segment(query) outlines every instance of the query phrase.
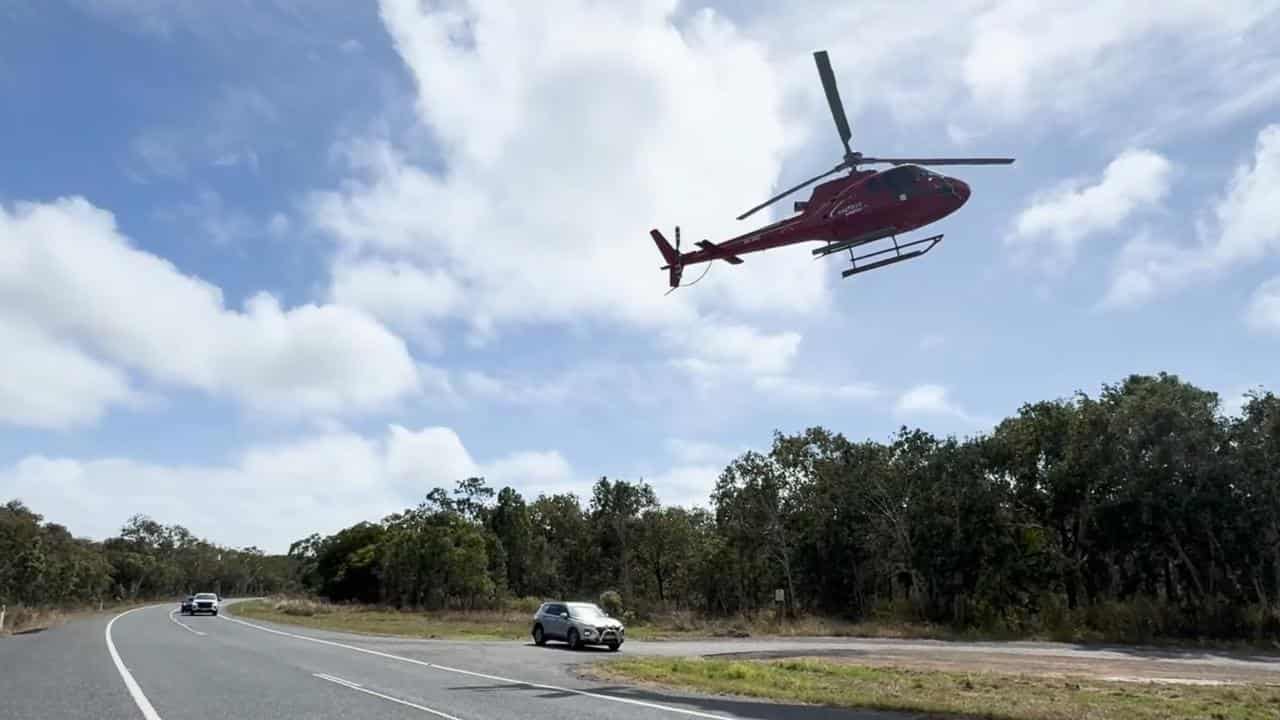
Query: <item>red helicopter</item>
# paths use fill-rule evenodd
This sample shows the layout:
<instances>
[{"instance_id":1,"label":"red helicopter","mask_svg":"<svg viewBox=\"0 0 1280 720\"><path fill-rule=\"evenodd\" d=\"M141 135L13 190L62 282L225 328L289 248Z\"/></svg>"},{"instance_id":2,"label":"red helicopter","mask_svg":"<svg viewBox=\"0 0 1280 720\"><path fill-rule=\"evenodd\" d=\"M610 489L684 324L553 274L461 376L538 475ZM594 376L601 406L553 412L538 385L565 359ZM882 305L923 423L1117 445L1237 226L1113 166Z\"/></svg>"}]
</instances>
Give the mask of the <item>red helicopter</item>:
<instances>
[{"instance_id":1,"label":"red helicopter","mask_svg":"<svg viewBox=\"0 0 1280 720\"><path fill-rule=\"evenodd\" d=\"M825 245L811 251L818 258L848 250L852 267L842 272L843 278L921 256L943 240L940 234L900 245L896 236L938 221L959 209L969 199L970 187L961 180L938 174L919 166L926 165L985 165L1014 163L1014 158L872 158L850 149L851 133L826 51L816 51L814 57L834 121L845 150L842 161L832 169L784 191L737 217L738 221L791 194L844 169L850 172L844 177L815 186L809 199L793 204L797 215L716 244L708 240L698 241L699 250L681 254L679 226L675 228L676 245L672 246L657 228L650 233L667 264L660 269L669 270L670 293L680 286L683 269L689 265L720 260L735 265L743 263L741 255L803 242L820 241ZM893 247L855 257L854 248L888 238L893 239ZM860 170L859 165L888 164L896 166L884 171ZM886 255L880 260L858 263Z\"/></svg>"}]
</instances>

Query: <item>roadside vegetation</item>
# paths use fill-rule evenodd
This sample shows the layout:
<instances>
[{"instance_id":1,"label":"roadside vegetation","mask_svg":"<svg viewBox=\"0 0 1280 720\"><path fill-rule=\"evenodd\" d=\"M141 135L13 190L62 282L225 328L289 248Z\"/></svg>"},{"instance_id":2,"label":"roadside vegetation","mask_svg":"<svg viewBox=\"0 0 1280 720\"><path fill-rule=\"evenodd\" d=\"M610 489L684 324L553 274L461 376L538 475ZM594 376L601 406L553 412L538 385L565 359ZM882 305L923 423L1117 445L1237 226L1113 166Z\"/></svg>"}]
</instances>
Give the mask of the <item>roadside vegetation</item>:
<instances>
[{"instance_id":1,"label":"roadside vegetation","mask_svg":"<svg viewBox=\"0 0 1280 720\"><path fill-rule=\"evenodd\" d=\"M967 673L861 666L851 663L804 659L766 661L663 658L625 658L595 665L590 672L597 679L646 683L708 693L850 708L892 710L1006 720L1122 720L1170 720L1212 718L1239 720L1273 718L1280 703L1280 687L1251 685L1210 687L1147 683L1118 683L1088 679L988 673Z\"/></svg>"},{"instance_id":2,"label":"roadside vegetation","mask_svg":"<svg viewBox=\"0 0 1280 720\"><path fill-rule=\"evenodd\" d=\"M241 617L338 631L423 638L529 640L531 619L541 600L534 598L509 601L503 610L415 610L357 603L337 604L297 597L276 597L239 603L228 607L228 612ZM711 618L685 612L653 614L642 622L627 626L627 638L637 640L716 638L841 636L854 637L899 637L949 639L958 637L953 631L943 628L898 623L854 622L808 617L778 620L763 616L747 617Z\"/></svg>"},{"instance_id":3,"label":"roadside vegetation","mask_svg":"<svg viewBox=\"0 0 1280 720\"><path fill-rule=\"evenodd\" d=\"M1274 650L1280 635L1280 399L1268 392L1253 392L1238 414L1225 415L1217 395L1164 374L1131 376L1098 392L1026 404L986 434L960 439L903 427L885 441L853 440L819 426L791 435L777 433L767 451L743 453L723 469L703 509L664 505L645 481L601 478L586 497L563 493L524 497L512 487L491 488L482 477L460 479L454 488L433 488L415 507L294 542L285 556L216 546L142 516L102 543L79 539L15 501L0 507L0 602L40 607L177 595L202 588L230 595L289 595L324 599L344 608L329 614L279 614L315 622L362 622L398 628L410 615L415 634L511 637L541 599L597 600L642 637L794 635L875 635L1209 645L1238 644Z\"/></svg>"},{"instance_id":4,"label":"roadside vegetation","mask_svg":"<svg viewBox=\"0 0 1280 720\"><path fill-rule=\"evenodd\" d=\"M223 595L259 594L282 591L290 584L287 557L267 555L257 548L232 549L201 540L181 526L165 526L141 515L131 518L116 536L100 541L74 537L66 527L46 520L18 499L0 505L0 605L7 605L1 634L48 627L81 614L123 608L152 601L178 601L179 596L200 591L218 592Z\"/></svg>"}]
</instances>

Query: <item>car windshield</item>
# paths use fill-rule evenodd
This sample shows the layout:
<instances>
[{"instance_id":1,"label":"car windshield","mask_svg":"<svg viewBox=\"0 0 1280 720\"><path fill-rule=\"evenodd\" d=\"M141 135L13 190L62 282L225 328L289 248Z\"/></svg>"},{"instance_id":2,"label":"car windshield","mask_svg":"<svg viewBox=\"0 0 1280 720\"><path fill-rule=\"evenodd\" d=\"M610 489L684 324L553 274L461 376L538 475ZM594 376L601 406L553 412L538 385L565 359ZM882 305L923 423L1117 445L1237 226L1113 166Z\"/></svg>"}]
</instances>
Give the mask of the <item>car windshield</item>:
<instances>
[{"instance_id":1,"label":"car windshield","mask_svg":"<svg viewBox=\"0 0 1280 720\"><path fill-rule=\"evenodd\" d=\"M608 617L597 605L570 605L569 609L572 617L588 620L605 619Z\"/></svg>"},{"instance_id":2,"label":"car windshield","mask_svg":"<svg viewBox=\"0 0 1280 720\"><path fill-rule=\"evenodd\" d=\"M209 594L199 594L195 596L195 599L200 600L213 600L217 597L213 594Z\"/></svg>"}]
</instances>

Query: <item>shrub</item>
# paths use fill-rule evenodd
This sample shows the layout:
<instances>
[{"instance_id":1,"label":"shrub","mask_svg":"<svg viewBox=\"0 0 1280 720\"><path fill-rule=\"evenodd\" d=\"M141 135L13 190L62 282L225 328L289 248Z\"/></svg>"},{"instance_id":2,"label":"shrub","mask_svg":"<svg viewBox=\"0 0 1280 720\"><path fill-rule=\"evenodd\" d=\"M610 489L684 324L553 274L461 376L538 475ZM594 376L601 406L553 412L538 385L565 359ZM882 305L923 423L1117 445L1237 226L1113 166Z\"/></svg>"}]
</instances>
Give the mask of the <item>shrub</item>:
<instances>
[{"instance_id":1,"label":"shrub","mask_svg":"<svg viewBox=\"0 0 1280 720\"><path fill-rule=\"evenodd\" d=\"M275 602L273 607L275 611L286 615L307 617L332 612L332 608L326 604L304 599L285 599Z\"/></svg>"},{"instance_id":2,"label":"shrub","mask_svg":"<svg viewBox=\"0 0 1280 720\"><path fill-rule=\"evenodd\" d=\"M510 610L522 613L534 614L544 601L536 596L524 596L526 597L512 598L507 602L507 606Z\"/></svg>"},{"instance_id":3,"label":"shrub","mask_svg":"<svg viewBox=\"0 0 1280 720\"><path fill-rule=\"evenodd\" d=\"M609 615L613 617L622 617L624 611L622 598L618 592L611 590L606 590L600 594L598 601L601 608Z\"/></svg>"}]
</instances>

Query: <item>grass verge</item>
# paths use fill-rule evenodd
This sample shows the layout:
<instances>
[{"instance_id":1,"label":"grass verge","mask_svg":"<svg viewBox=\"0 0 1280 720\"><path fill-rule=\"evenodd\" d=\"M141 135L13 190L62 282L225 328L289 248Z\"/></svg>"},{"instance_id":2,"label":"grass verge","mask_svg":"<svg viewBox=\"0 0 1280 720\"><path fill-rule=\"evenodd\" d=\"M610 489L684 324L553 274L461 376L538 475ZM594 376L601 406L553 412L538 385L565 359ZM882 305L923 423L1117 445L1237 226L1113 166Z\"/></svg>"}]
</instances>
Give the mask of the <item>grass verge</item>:
<instances>
[{"instance_id":1,"label":"grass verge","mask_svg":"<svg viewBox=\"0 0 1280 720\"><path fill-rule=\"evenodd\" d=\"M947 714L997 720L1153 719L1170 720L1210 718L1228 720L1275 718L1280 707L1280 687L1255 685L1205 687L1201 686L1109 682L1084 679L988 673L939 672L863 666L854 664L805 659L765 661L735 661L693 658L625 658L593 666L591 673L599 679L648 683L709 693L842 707Z\"/></svg>"},{"instance_id":2,"label":"grass verge","mask_svg":"<svg viewBox=\"0 0 1280 720\"><path fill-rule=\"evenodd\" d=\"M3 626L0 630L0 636L21 634L45 630L72 620L100 614L117 612L154 603L156 601L125 601L127 602L105 603L100 607L72 608L56 608L13 606L7 607Z\"/></svg>"},{"instance_id":3,"label":"grass verge","mask_svg":"<svg viewBox=\"0 0 1280 720\"><path fill-rule=\"evenodd\" d=\"M231 612L244 617L315 628L370 634L443 639L528 639L533 609L513 608L505 610L441 611L400 610L378 606L333 604L293 598L275 598L237 603ZM819 618L804 618L783 622L762 618L701 618L690 613L674 612L656 616L648 622L627 624L627 638L637 640L662 640L740 637L868 637L958 639L957 633L937 626L868 621L855 623Z\"/></svg>"},{"instance_id":4,"label":"grass verge","mask_svg":"<svg viewBox=\"0 0 1280 720\"><path fill-rule=\"evenodd\" d=\"M254 600L229 606L230 612L239 617L291 624L320 629L336 630L366 634L448 639L522 639L528 637L528 615L521 613L497 611L441 612L429 613L360 606L331 605L303 600Z\"/></svg>"},{"instance_id":5,"label":"grass verge","mask_svg":"<svg viewBox=\"0 0 1280 720\"><path fill-rule=\"evenodd\" d=\"M1089 643L1110 642L1131 645L1120 638L1083 634L1067 638L1045 633L1017 633L995 630L957 630L946 626L889 619L869 619L857 622L812 616L780 620L765 612L751 617L708 617L685 611L669 611L627 623L626 636L633 640L665 640L727 638L830 637L923 639L965 641L1048 640ZM449 639L528 639L530 618L540 602L535 598L524 598L501 610L439 611L404 610L372 605L340 605L293 598L277 597L270 600L241 603L232 611L248 617L318 628L372 634ZM1276 653L1280 646L1275 642L1228 642L1166 639L1150 641L1148 645L1168 648Z\"/></svg>"}]
</instances>

